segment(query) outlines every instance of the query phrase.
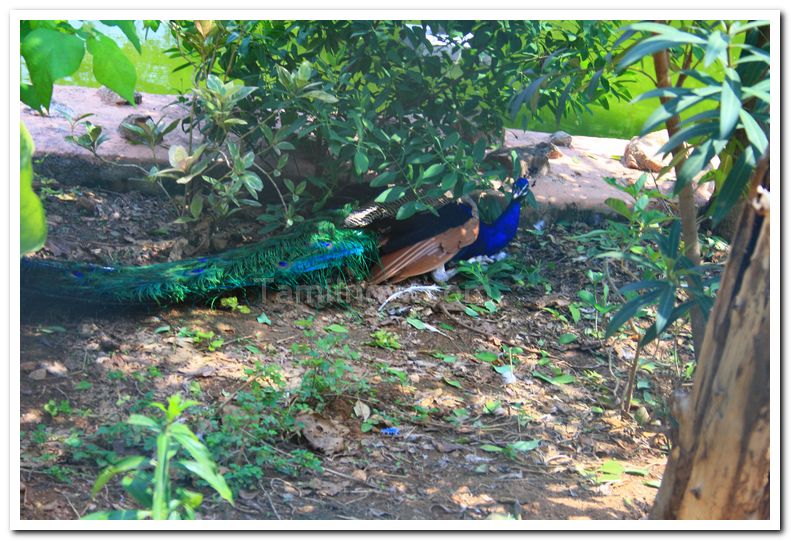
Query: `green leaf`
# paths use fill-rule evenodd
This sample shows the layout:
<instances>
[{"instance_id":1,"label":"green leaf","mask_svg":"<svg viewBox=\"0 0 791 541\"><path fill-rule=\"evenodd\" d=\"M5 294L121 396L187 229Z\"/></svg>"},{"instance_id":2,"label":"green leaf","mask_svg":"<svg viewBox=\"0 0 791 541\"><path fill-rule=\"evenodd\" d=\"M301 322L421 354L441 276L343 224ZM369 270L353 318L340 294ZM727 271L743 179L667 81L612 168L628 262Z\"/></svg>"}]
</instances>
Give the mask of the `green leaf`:
<instances>
[{"instance_id":1,"label":"green leaf","mask_svg":"<svg viewBox=\"0 0 791 541\"><path fill-rule=\"evenodd\" d=\"M426 330L426 324L417 318L407 317L406 320L410 325L419 330Z\"/></svg>"},{"instance_id":2,"label":"green leaf","mask_svg":"<svg viewBox=\"0 0 791 541\"><path fill-rule=\"evenodd\" d=\"M114 511L98 511L81 517L81 520L143 520L151 517L152 513L146 510L118 510Z\"/></svg>"},{"instance_id":3,"label":"green leaf","mask_svg":"<svg viewBox=\"0 0 791 541\"><path fill-rule=\"evenodd\" d=\"M127 420L127 423L131 425L140 426L151 429L156 432L160 432L160 427L158 423L154 420L148 417L138 414L131 414Z\"/></svg>"},{"instance_id":4,"label":"green leaf","mask_svg":"<svg viewBox=\"0 0 791 541\"><path fill-rule=\"evenodd\" d=\"M646 120L641 131L642 136L654 130L660 124L665 122L672 117L679 114L689 108L704 101L705 97L697 95L688 95L674 98L658 106L650 116ZM649 93L642 95L637 99L641 99ZM657 153L661 154L662 150Z\"/></svg>"},{"instance_id":5,"label":"green leaf","mask_svg":"<svg viewBox=\"0 0 791 541\"><path fill-rule=\"evenodd\" d=\"M135 470L150 464L149 460L142 456L132 456L124 459L115 464L107 467L100 473L95 482L90 496L93 497L117 474L126 472L131 470Z\"/></svg>"},{"instance_id":6,"label":"green leaf","mask_svg":"<svg viewBox=\"0 0 791 541\"><path fill-rule=\"evenodd\" d=\"M265 312L262 312L257 318L258 323L264 324L267 325L272 325L272 322Z\"/></svg>"},{"instance_id":7,"label":"green leaf","mask_svg":"<svg viewBox=\"0 0 791 541\"><path fill-rule=\"evenodd\" d=\"M571 333L564 333L558 337L558 341L561 345L565 345L575 341L577 340L577 336L575 334Z\"/></svg>"},{"instance_id":8,"label":"green leaf","mask_svg":"<svg viewBox=\"0 0 791 541\"><path fill-rule=\"evenodd\" d=\"M354 157L354 162L355 170L359 176L367 172L369 165L369 161L367 155L360 149L358 149Z\"/></svg>"},{"instance_id":9,"label":"green leaf","mask_svg":"<svg viewBox=\"0 0 791 541\"><path fill-rule=\"evenodd\" d=\"M185 468L205 481L224 499L233 505L233 495L223 476L218 472L215 464L201 461L180 461L179 463Z\"/></svg>"},{"instance_id":10,"label":"green leaf","mask_svg":"<svg viewBox=\"0 0 791 541\"><path fill-rule=\"evenodd\" d=\"M406 188L401 186L394 186L396 187L389 188L385 190L376 197L375 201L379 203L389 203L397 200L404 196L406 192Z\"/></svg>"},{"instance_id":11,"label":"green leaf","mask_svg":"<svg viewBox=\"0 0 791 541\"><path fill-rule=\"evenodd\" d=\"M348 328L342 325L336 324L332 324L324 328L328 331L339 334L345 334L349 332Z\"/></svg>"},{"instance_id":12,"label":"green leaf","mask_svg":"<svg viewBox=\"0 0 791 541\"><path fill-rule=\"evenodd\" d=\"M667 326L676 303L676 289L674 285L668 284L659 300L659 306L656 312L656 322L654 325L655 331L657 336L660 336Z\"/></svg>"},{"instance_id":13,"label":"green leaf","mask_svg":"<svg viewBox=\"0 0 791 541\"><path fill-rule=\"evenodd\" d=\"M595 302L594 296L590 291L586 290L579 290L578 293L579 298L589 305L593 305Z\"/></svg>"},{"instance_id":14,"label":"green leaf","mask_svg":"<svg viewBox=\"0 0 791 541\"><path fill-rule=\"evenodd\" d=\"M159 334L170 331L172 326L168 325L157 327L154 331L155 334Z\"/></svg>"},{"instance_id":15,"label":"green leaf","mask_svg":"<svg viewBox=\"0 0 791 541\"><path fill-rule=\"evenodd\" d=\"M702 39L687 33L681 32L674 35L669 34L649 37L637 43L626 51L617 66L617 70L621 71L638 61L655 53L668 49L682 46L688 43L704 43Z\"/></svg>"},{"instance_id":16,"label":"green leaf","mask_svg":"<svg viewBox=\"0 0 791 541\"><path fill-rule=\"evenodd\" d=\"M643 468L624 467L624 473L631 474L629 475L641 476L646 477L649 473L648 469Z\"/></svg>"},{"instance_id":17,"label":"green leaf","mask_svg":"<svg viewBox=\"0 0 791 541\"><path fill-rule=\"evenodd\" d=\"M554 377L550 379L550 383L557 385L562 385L569 384L575 382L574 376L567 374L561 374L561 375Z\"/></svg>"},{"instance_id":18,"label":"green leaf","mask_svg":"<svg viewBox=\"0 0 791 541\"><path fill-rule=\"evenodd\" d=\"M734 70L730 68L726 70L726 77L722 84L720 110L720 139L725 140L729 138L739 119L739 114L742 109L741 102L741 86L738 73Z\"/></svg>"},{"instance_id":19,"label":"green leaf","mask_svg":"<svg viewBox=\"0 0 791 541\"><path fill-rule=\"evenodd\" d=\"M396 220L404 220L409 218L415 214L416 212L426 210L426 205L418 201L409 201L401 206L398 210L396 216Z\"/></svg>"},{"instance_id":20,"label":"green leaf","mask_svg":"<svg viewBox=\"0 0 791 541\"><path fill-rule=\"evenodd\" d=\"M491 363L497 361L500 355L491 352L485 351L479 351L473 356L479 360L483 362Z\"/></svg>"},{"instance_id":21,"label":"green leaf","mask_svg":"<svg viewBox=\"0 0 791 541\"><path fill-rule=\"evenodd\" d=\"M625 469L623 465L618 462L614 460L608 460L601 465L598 469L601 473L616 475L620 475L624 473Z\"/></svg>"},{"instance_id":22,"label":"green leaf","mask_svg":"<svg viewBox=\"0 0 791 541\"><path fill-rule=\"evenodd\" d=\"M674 187L674 194L678 194L689 182L704 169L715 155L715 140L706 140L696 147L685 161L678 173L678 177Z\"/></svg>"},{"instance_id":23,"label":"green leaf","mask_svg":"<svg viewBox=\"0 0 791 541\"><path fill-rule=\"evenodd\" d=\"M473 160L477 163L481 163L485 155L486 145L486 140L482 137L475 142L472 153Z\"/></svg>"},{"instance_id":24,"label":"green leaf","mask_svg":"<svg viewBox=\"0 0 791 541\"><path fill-rule=\"evenodd\" d=\"M41 27L34 30L25 36L20 45L21 54L24 58L38 103L49 109L52 93L52 86L58 79L68 76L77 71L82 62L85 50L84 42L75 35ZM36 105L28 103L31 107Z\"/></svg>"},{"instance_id":25,"label":"green leaf","mask_svg":"<svg viewBox=\"0 0 791 541\"><path fill-rule=\"evenodd\" d=\"M647 486L658 489L661 487L661 481L655 480L648 480L643 482L644 485Z\"/></svg>"},{"instance_id":26,"label":"green leaf","mask_svg":"<svg viewBox=\"0 0 791 541\"><path fill-rule=\"evenodd\" d=\"M608 325L605 338L608 338L618 331L623 324L624 324L636 314L640 308L654 301L662 294L663 290L660 288L648 292L624 303L619 311L613 316Z\"/></svg>"},{"instance_id":27,"label":"green leaf","mask_svg":"<svg viewBox=\"0 0 791 541\"><path fill-rule=\"evenodd\" d=\"M134 46L138 53L142 54L140 41L137 35L135 21L131 20L102 20L101 22L106 25L118 27L124 34L130 42Z\"/></svg>"},{"instance_id":28,"label":"green leaf","mask_svg":"<svg viewBox=\"0 0 791 541\"><path fill-rule=\"evenodd\" d=\"M462 389L462 385L456 380L451 380L446 377L442 379L445 383L453 387L457 388Z\"/></svg>"},{"instance_id":29,"label":"green leaf","mask_svg":"<svg viewBox=\"0 0 791 541\"><path fill-rule=\"evenodd\" d=\"M497 453L504 451L505 449L501 447L495 445L489 444L485 444L480 446L481 450L488 452Z\"/></svg>"},{"instance_id":30,"label":"green leaf","mask_svg":"<svg viewBox=\"0 0 791 541\"><path fill-rule=\"evenodd\" d=\"M749 140L756 148L760 156L768 149L768 138L757 122L749 112L743 109L739 109L739 117L745 130L747 136Z\"/></svg>"},{"instance_id":31,"label":"green leaf","mask_svg":"<svg viewBox=\"0 0 791 541\"><path fill-rule=\"evenodd\" d=\"M465 306L464 311L467 315L474 318L478 318L479 316L477 312L472 308L469 306Z\"/></svg>"},{"instance_id":32,"label":"green leaf","mask_svg":"<svg viewBox=\"0 0 791 541\"><path fill-rule=\"evenodd\" d=\"M739 199L752 173L757 162L753 147L747 147L739 156L734 164L723 185L721 191L716 197L712 219L715 225L717 224L724 218Z\"/></svg>"},{"instance_id":33,"label":"green leaf","mask_svg":"<svg viewBox=\"0 0 791 541\"><path fill-rule=\"evenodd\" d=\"M728 36L719 31L715 31L709 35L704 58L704 67L708 68L714 61L719 60L723 66L728 65L727 51L729 40Z\"/></svg>"},{"instance_id":34,"label":"green leaf","mask_svg":"<svg viewBox=\"0 0 791 541\"><path fill-rule=\"evenodd\" d=\"M509 447L515 451L527 453L538 448L542 440L538 439L523 441L517 441L509 444Z\"/></svg>"},{"instance_id":35,"label":"green leaf","mask_svg":"<svg viewBox=\"0 0 791 541\"><path fill-rule=\"evenodd\" d=\"M304 93L303 96L304 97L315 99L322 102L327 103L333 104L339 102L338 98L324 91L320 90L312 90Z\"/></svg>"},{"instance_id":36,"label":"green leaf","mask_svg":"<svg viewBox=\"0 0 791 541\"><path fill-rule=\"evenodd\" d=\"M393 181L398 177L397 173L391 171L387 171L382 173L373 179L370 183L370 187L380 187L385 186Z\"/></svg>"},{"instance_id":37,"label":"green leaf","mask_svg":"<svg viewBox=\"0 0 791 541\"><path fill-rule=\"evenodd\" d=\"M134 91L137 77L134 66L119 47L111 38L98 33L88 39L86 47L93 57L93 73L98 81L120 95L130 103L134 103Z\"/></svg>"},{"instance_id":38,"label":"green leaf","mask_svg":"<svg viewBox=\"0 0 791 541\"><path fill-rule=\"evenodd\" d=\"M190 207L190 213L192 217L196 219L199 218L202 212L204 199L200 194L196 194L193 198Z\"/></svg>"},{"instance_id":39,"label":"green leaf","mask_svg":"<svg viewBox=\"0 0 791 541\"><path fill-rule=\"evenodd\" d=\"M605 200L605 204L614 211L624 217L628 219L632 218L633 212L629 207L626 202L619 198L608 198Z\"/></svg>"},{"instance_id":40,"label":"green leaf","mask_svg":"<svg viewBox=\"0 0 791 541\"><path fill-rule=\"evenodd\" d=\"M422 179L427 179L435 176L439 174L444 171L445 167L445 163L440 163L438 164L433 164L426 169L422 175Z\"/></svg>"},{"instance_id":41,"label":"green leaf","mask_svg":"<svg viewBox=\"0 0 791 541\"><path fill-rule=\"evenodd\" d=\"M32 165L32 158L34 151L33 141L24 124L20 122L20 251L22 255L39 249L45 244L47 233L47 224L42 202L34 191L32 185L33 172Z\"/></svg>"},{"instance_id":42,"label":"green leaf","mask_svg":"<svg viewBox=\"0 0 791 541\"><path fill-rule=\"evenodd\" d=\"M572 317L573 322L576 324L578 323L581 317L581 313L579 309L576 305L572 303L573 304L569 304L569 311Z\"/></svg>"}]
</instances>

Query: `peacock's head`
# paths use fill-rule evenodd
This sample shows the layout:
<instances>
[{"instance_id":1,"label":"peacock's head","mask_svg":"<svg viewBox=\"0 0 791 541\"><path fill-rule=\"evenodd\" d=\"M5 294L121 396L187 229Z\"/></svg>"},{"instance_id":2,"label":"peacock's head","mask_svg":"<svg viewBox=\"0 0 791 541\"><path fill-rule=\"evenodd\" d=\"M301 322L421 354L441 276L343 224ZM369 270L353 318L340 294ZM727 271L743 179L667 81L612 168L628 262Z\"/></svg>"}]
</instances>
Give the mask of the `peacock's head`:
<instances>
[{"instance_id":1,"label":"peacock's head","mask_svg":"<svg viewBox=\"0 0 791 541\"><path fill-rule=\"evenodd\" d=\"M514 183L512 194L512 198L515 200L521 200L526 196L529 191L530 187L530 183L528 179L524 178L518 178Z\"/></svg>"}]
</instances>

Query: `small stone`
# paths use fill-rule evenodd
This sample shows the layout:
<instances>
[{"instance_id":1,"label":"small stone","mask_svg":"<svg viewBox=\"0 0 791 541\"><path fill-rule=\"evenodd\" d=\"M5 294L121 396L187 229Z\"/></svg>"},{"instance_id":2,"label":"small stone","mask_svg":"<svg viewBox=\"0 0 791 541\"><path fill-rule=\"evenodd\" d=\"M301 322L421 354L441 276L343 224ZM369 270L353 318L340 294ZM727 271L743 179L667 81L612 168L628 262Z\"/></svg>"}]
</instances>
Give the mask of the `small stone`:
<instances>
[{"instance_id":1,"label":"small stone","mask_svg":"<svg viewBox=\"0 0 791 541\"><path fill-rule=\"evenodd\" d=\"M658 173L666 164L661 160L659 156L654 156L652 152L641 138L636 136L631 139L624 149L624 154L621 161L627 168ZM669 158L665 161L669 164Z\"/></svg>"},{"instance_id":2,"label":"small stone","mask_svg":"<svg viewBox=\"0 0 791 541\"><path fill-rule=\"evenodd\" d=\"M47 372L45 368L40 368L36 370L35 370L29 374L29 377L34 380L42 380L46 378L47 376Z\"/></svg>"},{"instance_id":3,"label":"small stone","mask_svg":"<svg viewBox=\"0 0 791 541\"><path fill-rule=\"evenodd\" d=\"M97 364L101 365L110 362L110 357L106 356L101 356L96 358L94 362Z\"/></svg>"},{"instance_id":4,"label":"small stone","mask_svg":"<svg viewBox=\"0 0 791 541\"><path fill-rule=\"evenodd\" d=\"M564 147L572 147L572 136L564 131L557 131L551 135L549 140L551 144Z\"/></svg>"},{"instance_id":5,"label":"small stone","mask_svg":"<svg viewBox=\"0 0 791 541\"><path fill-rule=\"evenodd\" d=\"M131 105L131 103L115 92L106 87L103 87L99 89L98 93L102 102L111 105ZM134 92L134 101L136 105L142 103L142 94L139 92Z\"/></svg>"}]
</instances>

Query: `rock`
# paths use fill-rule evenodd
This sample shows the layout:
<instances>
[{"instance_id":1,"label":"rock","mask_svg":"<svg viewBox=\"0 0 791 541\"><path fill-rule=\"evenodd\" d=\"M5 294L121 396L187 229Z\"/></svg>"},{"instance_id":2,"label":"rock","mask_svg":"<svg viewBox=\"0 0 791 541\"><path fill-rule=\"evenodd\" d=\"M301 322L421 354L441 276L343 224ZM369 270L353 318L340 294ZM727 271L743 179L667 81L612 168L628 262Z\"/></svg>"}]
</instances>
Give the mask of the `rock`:
<instances>
[{"instance_id":1,"label":"rock","mask_svg":"<svg viewBox=\"0 0 791 541\"><path fill-rule=\"evenodd\" d=\"M511 151L515 151L520 164L520 175L524 177L534 177L538 175L544 175L549 173L549 159L562 154L554 145L548 142L542 142L534 145L527 145L515 147L507 147L496 150L488 155L486 159L491 159L499 162L506 167L510 169L512 165Z\"/></svg>"},{"instance_id":2,"label":"rock","mask_svg":"<svg viewBox=\"0 0 791 541\"><path fill-rule=\"evenodd\" d=\"M42 380L46 378L47 374L47 372L45 368L39 368L39 369L32 371L29 375L30 378L34 380Z\"/></svg>"},{"instance_id":3,"label":"rock","mask_svg":"<svg viewBox=\"0 0 791 541\"><path fill-rule=\"evenodd\" d=\"M558 131L550 135L549 142L554 145L572 148L572 136L564 131Z\"/></svg>"},{"instance_id":4,"label":"rock","mask_svg":"<svg viewBox=\"0 0 791 541\"><path fill-rule=\"evenodd\" d=\"M337 423L331 419L323 418L314 413L303 413L295 417L295 421L302 425L300 432L312 448L325 454L330 455L340 452L346 447L345 440L345 436L349 433L349 429L344 426Z\"/></svg>"},{"instance_id":5,"label":"rock","mask_svg":"<svg viewBox=\"0 0 791 541\"><path fill-rule=\"evenodd\" d=\"M654 154L640 137L633 137L625 147L623 156L621 162L628 168L657 173L666 165L660 160L659 156L654 156Z\"/></svg>"},{"instance_id":6,"label":"rock","mask_svg":"<svg viewBox=\"0 0 791 541\"><path fill-rule=\"evenodd\" d=\"M115 92L106 87L99 88L98 94L102 102L111 105L131 105L130 102ZM134 92L134 101L136 105L142 103L142 94L139 92Z\"/></svg>"},{"instance_id":7,"label":"rock","mask_svg":"<svg viewBox=\"0 0 791 541\"><path fill-rule=\"evenodd\" d=\"M76 202L77 206L91 214L96 214L97 207L97 203L95 201L84 196L80 196L82 197L77 198Z\"/></svg>"},{"instance_id":8,"label":"rock","mask_svg":"<svg viewBox=\"0 0 791 541\"><path fill-rule=\"evenodd\" d=\"M127 140L135 144L144 144L147 142L136 132L131 130L128 126L134 126L140 128L145 128L149 120L154 121L150 115L136 114L138 113L129 115L122 120L117 129L120 135Z\"/></svg>"}]
</instances>

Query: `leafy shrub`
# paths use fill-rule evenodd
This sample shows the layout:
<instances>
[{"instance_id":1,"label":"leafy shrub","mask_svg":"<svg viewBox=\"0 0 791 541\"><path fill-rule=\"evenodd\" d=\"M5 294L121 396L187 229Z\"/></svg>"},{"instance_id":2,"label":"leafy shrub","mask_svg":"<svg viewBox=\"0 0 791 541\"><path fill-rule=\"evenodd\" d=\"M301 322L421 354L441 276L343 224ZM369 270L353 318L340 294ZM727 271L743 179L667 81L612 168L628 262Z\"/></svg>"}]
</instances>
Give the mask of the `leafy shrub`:
<instances>
[{"instance_id":1,"label":"leafy shrub","mask_svg":"<svg viewBox=\"0 0 791 541\"><path fill-rule=\"evenodd\" d=\"M287 226L320 208L338 188L349 182L364 182L381 189L377 201L394 203L412 193L416 198L401 205L399 219L426 209L425 198L450 190L459 195L511 173L484 161L488 146L501 144L505 123L525 107L533 114L546 107L560 116L569 111L580 112L587 101L628 97L606 73L608 47L615 41L617 23L604 21L571 22L559 32L557 23L536 21L441 21L410 23L395 21L171 21L170 27L179 44L172 52L194 67L198 80L213 73L255 89L232 117L242 122L227 127L265 166L257 169L278 192L281 205L271 205L261 217L270 227L281 221ZM282 176L285 164L293 152L307 153L318 168L301 183ZM208 118L206 104L196 106L196 118ZM217 122L213 121L205 134L215 134ZM284 185L292 197L287 201Z\"/></svg>"}]
</instances>

